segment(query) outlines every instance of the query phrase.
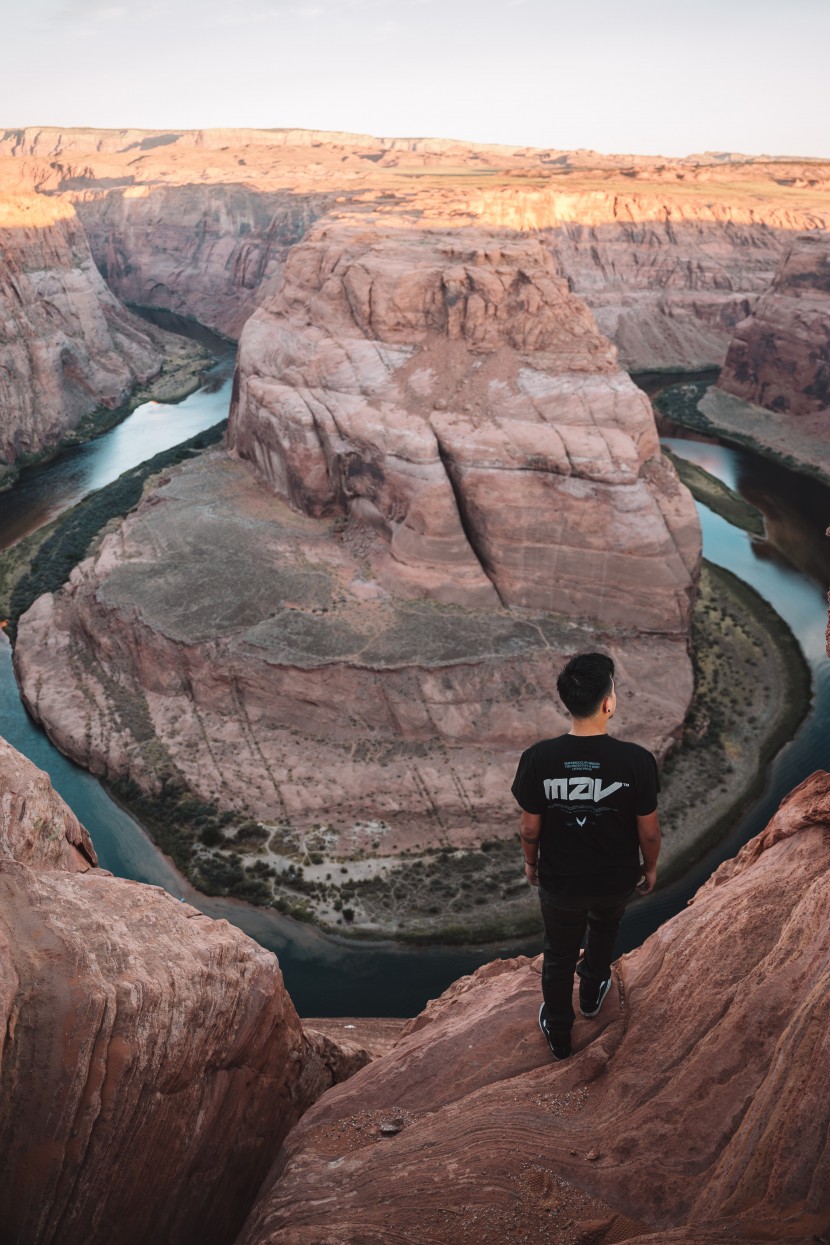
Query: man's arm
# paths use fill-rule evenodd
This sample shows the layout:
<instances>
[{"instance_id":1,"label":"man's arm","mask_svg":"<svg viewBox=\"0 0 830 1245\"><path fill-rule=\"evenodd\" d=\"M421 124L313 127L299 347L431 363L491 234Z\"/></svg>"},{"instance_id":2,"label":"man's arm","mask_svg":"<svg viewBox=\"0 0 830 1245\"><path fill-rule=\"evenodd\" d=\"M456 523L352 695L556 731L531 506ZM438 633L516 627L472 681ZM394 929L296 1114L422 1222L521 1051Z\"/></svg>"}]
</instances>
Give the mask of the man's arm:
<instances>
[{"instance_id":1,"label":"man's arm","mask_svg":"<svg viewBox=\"0 0 830 1245\"><path fill-rule=\"evenodd\" d=\"M661 835L657 809L646 816L637 815L637 826L639 843L644 863L644 880L636 887L639 894L648 894L653 890L656 879L656 867L661 845Z\"/></svg>"},{"instance_id":2,"label":"man's arm","mask_svg":"<svg viewBox=\"0 0 830 1245\"><path fill-rule=\"evenodd\" d=\"M525 872L528 882L532 885L538 885L538 878L537 874L539 842L542 822L542 815L522 811L520 825L520 834L525 862Z\"/></svg>"}]
</instances>

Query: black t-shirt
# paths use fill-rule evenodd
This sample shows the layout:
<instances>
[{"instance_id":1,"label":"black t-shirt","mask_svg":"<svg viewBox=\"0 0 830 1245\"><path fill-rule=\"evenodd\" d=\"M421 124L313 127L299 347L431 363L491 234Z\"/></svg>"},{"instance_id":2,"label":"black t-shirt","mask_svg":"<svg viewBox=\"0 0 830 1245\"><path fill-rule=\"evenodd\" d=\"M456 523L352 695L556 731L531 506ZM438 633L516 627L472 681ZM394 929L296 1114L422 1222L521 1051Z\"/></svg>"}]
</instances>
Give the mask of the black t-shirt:
<instances>
[{"instance_id":1,"label":"black t-shirt","mask_svg":"<svg viewBox=\"0 0 830 1245\"><path fill-rule=\"evenodd\" d=\"M571 895L617 895L634 887L641 873L636 817L656 811L659 780L655 758L646 748L605 735L578 736L566 735L536 743L522 754L511 790L523 811L543 815L538 873L541 886L550 892Z\"/></svg>"}]
</instances>

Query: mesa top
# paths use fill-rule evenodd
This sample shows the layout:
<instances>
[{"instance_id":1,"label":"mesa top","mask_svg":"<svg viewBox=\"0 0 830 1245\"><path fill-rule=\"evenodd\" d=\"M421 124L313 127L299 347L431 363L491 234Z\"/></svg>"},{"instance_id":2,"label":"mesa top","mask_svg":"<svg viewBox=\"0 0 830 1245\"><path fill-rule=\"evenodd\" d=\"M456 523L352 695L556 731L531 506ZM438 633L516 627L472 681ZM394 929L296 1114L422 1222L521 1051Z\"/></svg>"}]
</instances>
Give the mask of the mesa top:
<instances>
[{"instance_id":1,"label":"mesa top","mask_svg":"<svg viewBox=\"0 0 830 1245\"><path fill-rule=\"evenodd\" d=\"M543 815L539 849L538 878L543 889L565 895L617 895L634 887L642 873L636 817L650 814L656 810L659 779L655 757L642 746L605 735L576 736L568 734L536 743L522 754L511 791L524 812Z\"/></svg>"}]
</instances>

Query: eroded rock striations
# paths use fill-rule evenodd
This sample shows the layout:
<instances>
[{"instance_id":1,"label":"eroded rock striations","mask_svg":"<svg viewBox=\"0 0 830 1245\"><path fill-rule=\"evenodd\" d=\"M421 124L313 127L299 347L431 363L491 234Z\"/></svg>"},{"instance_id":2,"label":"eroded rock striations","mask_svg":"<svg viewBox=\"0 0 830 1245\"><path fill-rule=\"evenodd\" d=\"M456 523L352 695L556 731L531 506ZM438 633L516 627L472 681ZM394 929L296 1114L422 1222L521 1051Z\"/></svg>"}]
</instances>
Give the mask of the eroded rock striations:
<instances>
[{"instance_id":1,"label":"eroded rock striations","mask_svg":"<svg viewBox=\"0 0 830 1245\"><path fill-rule=\"evenodd\" d=\"M784 415L805 416L830 410L830 235L824 232L796 237L784 256L769 288L759 300L752 314L735 329L717 387L746 401Z\"/></svg>"},{"instance_id":2,"label":"eroded rock striations","mask_svg":"<svg viewBox=\"0 0 830 1245\"><path fill-rule=\"evenodd\" d=\"M36 453L56 441L85 415L102 406L115 409L138 382L146 381L160 370L165 355L157 336L127 311L106 286L92 259L86 237L71 204L29 194L0 201L0 461L12 463L22 454Z\"/></svg>"},{"instance_id":3,"label":"eroded rock striations","mask_svg":"<svg viewBox=\"0 0 830 1245\"><path fill-rule=\"evenodd\" d=\"M288 251L323 212L332 195L251 188L239 182L232 185L134 186L93 199L79 198L77 208L100 271L119 298L129 303L166 309L191 318L235 340L258 303L275 292Z\"/></svg>"},{"instance_id":4,"label":"eroded rock striations","mask_svg":"<svg viewBox=\"0 0 830 1245\"><path fill-rule=\"evenodd\" d=\"M632 690L620 728L664 754L693 692L687 629L701 546L694 503L659 453L649 402L616 366L614 351L538 243L495 235L370 231L343 221L335 230L322 225L288 257L280 294L250 319L243 335L229 434L234 458L215 453L170 474L55 597L42 597L20 622L14 661L26 702L62 749L98 772L130 777L151 792L173 778L222 808L244 809L276 829L271 848L345 856L475 844L511 833L515 817L504 798L517 754L530 737L556 733L565 723L551 696L557 663L597 638L613 652Z\"/></svg>"},{"instance_id":5,"label":"eroded rock striations","mask_svg":"<svg viewBox=\"0 0 830 1245\"><path fill-rule=\"evenodd\" d=\"M708 390L698 408L715 428L826 478L830 478L830 233L817 232L796 237L785 253L771 285L758 302L752 314L737 325L717 384Z\"/></svg>"},{"instance_id":6,"label":"eroded rock striations","mask_svg":"<svg viewBox=\"0 0 830 1245\"><path fill-rule=\"evenodd\" d=\"M276 958L226 922L211 920L156 887L115 878L98 867L88 835L35 767L0 740L0 1007L4 1036L0 1066L0 1219L5 1240L85 1245L147 1242L232 1242L275 1150L304 1109L328 1086L366 1061L365 1052L341 1050L331 1039L306 1037L283 985Z\"/></svg>"},{"instance_id":7,"label":"eroded rock striations","mask_svg":"<svg viewBox=\"0 0 830 1245\"><path fill-rule=\"evenodd\" d=\"M466 144L442 139L399 139L326 132L225 130L184 132L33 129L0 132L0 184L28 186L73 200L83 222L96 260L118 297L191 315L235 338L254 306L273 295L287 249L320 217L346 203L353 210L444 227L479 226L539 236L631 369L703 367L722 363L733 327L745 318L771 281L777 264L795 232L827 228L830 221L828 164L819 161L757 160L719 152L674 159Z\"/></svg>"},{"instance_id":8,"label":"eroded rock striations","mask_svg":"<svg viewBox=\"0 0 830 1245\"><path fill-rule=\"evenodd\" d=\"M292 251L279 296L255 314L243 334L228 443L293 508L316 517L359 517L390 542L375 574L393 592L470 606L518 606L586 620L614 629L630 623L632 584L638 584L637 630L676 634L687 629L699 549L697 520L687 495L660 463L656 431L647 399L618 368L614 351L581 301L571 294L540 243L483 233L374 232L359 226L321 229Z\"/></svg>"},{"instance_id":9,"label":"eroded rock striations","mask_svg":"<svg viewBox=\"0 0 830 1245\"><path fill-rule=\"evenodd\" d=\"M388 1240L450 1242L609 1242L816 1241L830 1223L830 1159L826 1145L830 1108L830 775L818 771L787 797L765 831L716 872L686 909L615 966L613 989L596 1019L576 1021L574 1058L555 1065L535 1022L540 991L539 960L499 960L455 984L413 1021L390 1053L323 1097L290 1134L238 1245L381 1245Z\"/></svg>"}]
</instances>

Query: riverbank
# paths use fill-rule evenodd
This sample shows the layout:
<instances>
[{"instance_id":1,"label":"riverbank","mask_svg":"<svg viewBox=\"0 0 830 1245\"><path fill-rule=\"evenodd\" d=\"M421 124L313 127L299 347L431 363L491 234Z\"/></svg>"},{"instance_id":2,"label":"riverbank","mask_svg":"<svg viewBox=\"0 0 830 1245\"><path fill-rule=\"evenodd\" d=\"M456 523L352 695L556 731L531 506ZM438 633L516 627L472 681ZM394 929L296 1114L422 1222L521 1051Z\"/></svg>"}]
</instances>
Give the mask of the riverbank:
<instances>
[{"instance_id":1,"label":"riverbank","mask_svg":"<svg viewBox=\"0 0 830 1245\"><path fill-rule=\"evenodd\" d=\"M700 466L675 454L663 445L662 452L673 464L682 482L690 491L694 498L735 526L753 535L764 536L765 524L762 512L746 501L741 495Z\"/></svg>"},{"instance_id":2,"label":"riverbank","mask_svg":"<svg viewBox=\"0 0 830 1245\"><path fill-rule=\"evenodd\" d=\"M59 441L36 454L21 455L13 464L0 464L0 492L14 486L24 468L48 462L63 450L96 439L122 422L140 406L148 402L177 403L199 389L204 382L205 373L215 362L215 357L208 348L196 342L151 324L150 329L164 352L164 359L160 371L146 383L135 387L124 402L113 408L100 407L82 418L75 427L67 431Z\"/></svg>"},{"instance_id":3,"label":"riverbank","mask_svg":"<svg viewBox=\"0 0 830 1245\"><path fill-rule=\"evenodd\" d=\"M13 641L18 619L42 593L56 591L67 579L73 567L87 556L96 537L109 522L123 517L139 502L146 482L160 472L221 441L228 421L223 420L212 427L167 450L162 451L118 477L115 481L92 493L57 518L0 552L0 618L4 619L9 636Z\"/></svg>"},{"instance_id":4,"label":"riverbank","mask_svg":"<svg viewBox=\"0 0 830 1245\"><path fill-rule=\"evenodd\" d=\"M827 416L788 417L745 402L716 388L707 381L691 380L682 384L676 384L657 393L653 400L657 412L674 423L704 436L718 439L726 443L747 448L788 468L811 476L830 485L830 438L827 432Z\"/></svg>"}]
</instances>

